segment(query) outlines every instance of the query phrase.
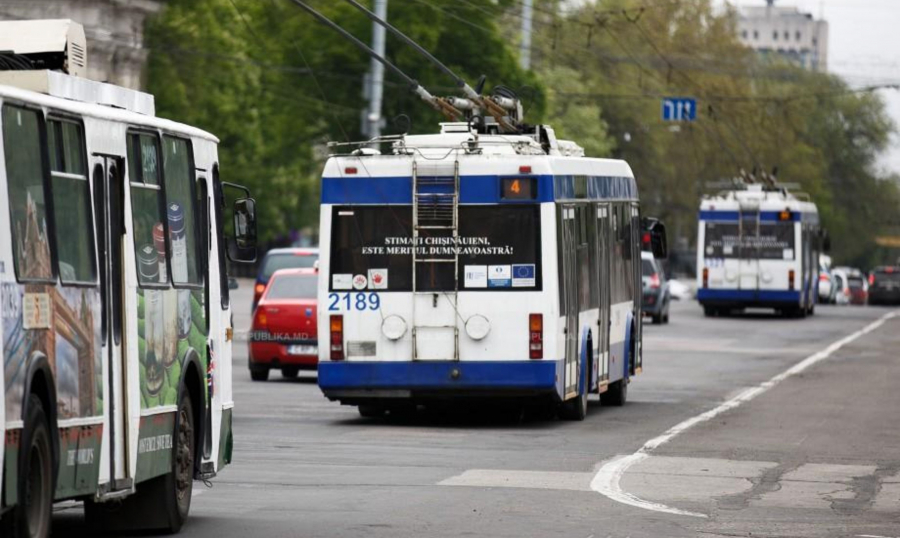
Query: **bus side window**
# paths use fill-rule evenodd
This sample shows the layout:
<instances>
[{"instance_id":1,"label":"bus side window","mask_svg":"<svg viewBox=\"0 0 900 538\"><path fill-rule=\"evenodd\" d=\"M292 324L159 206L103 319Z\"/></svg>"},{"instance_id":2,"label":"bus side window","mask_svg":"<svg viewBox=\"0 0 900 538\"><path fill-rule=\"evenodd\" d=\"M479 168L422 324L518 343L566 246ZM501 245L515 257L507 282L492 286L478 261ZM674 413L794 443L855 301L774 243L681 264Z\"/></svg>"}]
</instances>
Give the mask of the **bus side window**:
<instances>
[{"instance_id":1,"label":"bus side window","mask_svg":"<svg viewBox=\"0 0 900 538\"><path fill-rule=\"evenodd\" d=\"M54 278L51 256L50 239L47 235L48 226L45 178L45 167L41 150L41 119L38 111L4 104L2 111L2 122L8 191L15 273L19 282L31 282L40 281L52 283Z\"/></svg>"},{"instance_id":2,"label":"bus side window","mask_svg":"<svg viewBox=\"0 0 900 538\"><path fill-rule=\"evenodd\" d=\"M96 273L92 219L83 130L81 125L72 121L53 118L48 121L48 147L51 176L51 186L54 223L57 252L58 273L63 284L96 285Z\"/></svg>"},{"instance_id":3,"label":"bus side window","mask_svg":"<svg viewBox=\"0 0 900 538\"><path fill-rule=\"evenodd\" d=\"M213 207L215 222L216 243L218 250L218 259L219 265L218 272L221 301L221 308L224 310L228 308L230 304L230 296L226 266L226 259L224 235L224 218L225 202L223 188L219 175L218 165L214 165L213 170Z\"/></svg>"},{"instance_id":4,"label":"bus side window","mask_svg":"<svg viewBox=\"0 0 900 538\"><path fill-rule=\"evenodd\" d=\"M205 328L208 335L210 315L209 287L210 283L209 272L209 254L211 247L211 242L212 232L209 211L209 200L206 176L199 176L196 181L196 201L198 212L199 229L198 238L200 242L198 246L198 263L199 269L203 276L204 288L203 292L205 297L203 303L206 323Z\"/></svg>"},{"instance_id":5,"label":"bus side window","mask_svg":"<svg viewBox=\"0 0 900 538\"><path fill-rule=\"evenodd\" d=\"M176 287L191 285L199 287L202 283L197 217L196 197L194 191L192 152L190 144L185 139L163 136L164 174L169 247L172 280Z\"/></svg>"},{"instance_id":6,"label":"bus side window","mask_svg":"<svg viewBox=\"0 0 900 538\"><path fill-rule=\"evenodd\" d=\"M159 146L155 135L143 133L129 133L127 147L129 179L132 206L134 243L137 266L138 283L142 287L166 287L168 282L166 239L167 226L164 219L165 213L159 166Z\"/></svg>"}]
</instances>

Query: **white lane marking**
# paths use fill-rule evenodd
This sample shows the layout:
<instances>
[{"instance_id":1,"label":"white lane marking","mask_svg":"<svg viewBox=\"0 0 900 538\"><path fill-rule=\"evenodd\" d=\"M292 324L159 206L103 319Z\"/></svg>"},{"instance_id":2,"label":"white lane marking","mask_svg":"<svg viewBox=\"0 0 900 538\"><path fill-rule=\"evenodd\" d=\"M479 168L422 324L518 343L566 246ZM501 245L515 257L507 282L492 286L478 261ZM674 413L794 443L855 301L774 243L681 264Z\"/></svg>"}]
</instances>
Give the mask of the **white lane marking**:
<instances>
[{"instance_id":1,"label":"white lane marking","mask_svg":"<svg viewBox=\"0 0 900 538\"><path fill-rule=\"evenodd\" d=\"M442 486L492 487L540 489L580 491L589 492L592 474L587 472L565 472L479 469L471 469L437 483Z\"/></svg>"},{"instance_id":2,"label":"white lane marking","mask_svg":"<svg viewBox=\"0 0 900 538\"><path fill-rule=\"evenodd\" d=\"M895 311L888 313L865 327L833 343L824 349L804 359L785 371L762 383L746 390L729 400L710 410L679 423L661 435L648 441L636 452L611 461L600 468L591 483L592 489L614 501L652 511L703 518L708 518L708 515L679 509L642 499L623 490L619 484L624 473L632 466L648 458L650 452L667 443L680 434L696 425L710 420L751 400L773 388L786 379L802 372L819 362L829 357L843 347L881 327L887 321L896 317L900 312Z\"/></svg>"}]
</instances>

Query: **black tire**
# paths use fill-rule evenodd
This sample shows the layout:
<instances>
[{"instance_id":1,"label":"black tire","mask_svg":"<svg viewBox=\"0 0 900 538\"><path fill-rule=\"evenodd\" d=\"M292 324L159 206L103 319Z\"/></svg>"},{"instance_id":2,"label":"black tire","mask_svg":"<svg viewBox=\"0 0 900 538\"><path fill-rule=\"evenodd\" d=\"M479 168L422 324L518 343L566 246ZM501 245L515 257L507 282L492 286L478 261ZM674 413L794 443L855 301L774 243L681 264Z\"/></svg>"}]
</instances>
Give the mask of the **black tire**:
<instances>
[{"instance_id":1,"label":"black tire","mask_svg":"<svg viewBox=\"0 0 900 538\"><path fill-rule=\"evenodd\" d=\"M559 408L558 414L561 419L572 421L582 421L587 417L588 403L588 394L585 390L585 392L569 400L562 403Z\"/></svg>"},{"instance_id":2,"label":"black tire","mask_svg":"<svg viewBox=\"0 0 900 538\"><path fill-rule=\"evenodd\" d=\"M609 385L607 391L601 394L601 404L605 406L622 406L626 403L627 397L627 386L628 384L626 379L622 379Z\"/></svg>"},{"instance_id":3,"label":"black tire","mask_svg":"<svg viewBox=\"0 0 900 538\"><path fill-rule=\"evenodd\" d=\"M170 534L178 533L188 517L192 495L197 439L192 401L186 390L180 399L176 421L176 431L173 437L172 469L169 473L137 484L135 494L120 502L97 503L85 500L85 515L89 527L96 532L129 531L152 531Z\"/></svg>"},{"instance_id":4,"label":"black tire","mask_svg":"<svg viewBox=\"0 0 900 538\"><path fill-rule=\"evenodd\" d=\"M299 374L299 367L283 367L281 370L282 376L287 379L296 379Z\"/></svg>"},{"instance_id":5,"label":"black tire","mask_svg":"<svg viewBox=\"0 0 900 538\"><path fill-rule=\"evenodd\" d=\"M383 417L386 411L385 407L378 405L365 404L358 406L358 411L361 417L366 418L378 418Z\"/></svg>"},{"instance_id":6,"label":"black tire","mask_svg":"<svg viewBox=\"0 0 900 538\"><path fill-rule=\"evenodd\" d=\"M663 320L663 318L662 313L654 315L651 315L651 320L654 325L662 324Z\"/></svg>"},{"instance_id":7,"label":"black tire","mask_svg":"<svg viewBox=\"0 0 900 538\"><path fill-rule=\"evenodd\" d=\"M269 377L269 367L264 367L258 366L251 364L249 369L252 381L267 381Z\"/></svg>"},{"instance_id":8,"label":"black tire","mask_svg":"<svg viewBox=\"0 0 900 538\"><path fill-rule=\"evenodd\" d=\"M710 306L704 306L703 308L705 317L714 317L717 313L716 309Z\"/></svg>"},{"instance_id":9,"label":"black tire","mask_svg":"<svg viewBox=\"0 0 900 538\"><path fill-rule=\"evenodd\" d=\"M19 475L18 490L19 503L10 512L5 515L0 525L3 535L12 538L49 538L51 531L53 498L55 486L52 449L49 424L41 400L32 393L27 402L28 409L18 461L18 471Z\"/></svg>"},{"instance_id":10,"label":"black tire","mask_svg":"<svg viewBox=\"0 0 900 538\"><path fill-rule=\"evenodd\" d=\"M670 312L668 304L665 311L665 315L663 317L663 324L668 324L670 320Z\"/></svg>"}]
</instances>

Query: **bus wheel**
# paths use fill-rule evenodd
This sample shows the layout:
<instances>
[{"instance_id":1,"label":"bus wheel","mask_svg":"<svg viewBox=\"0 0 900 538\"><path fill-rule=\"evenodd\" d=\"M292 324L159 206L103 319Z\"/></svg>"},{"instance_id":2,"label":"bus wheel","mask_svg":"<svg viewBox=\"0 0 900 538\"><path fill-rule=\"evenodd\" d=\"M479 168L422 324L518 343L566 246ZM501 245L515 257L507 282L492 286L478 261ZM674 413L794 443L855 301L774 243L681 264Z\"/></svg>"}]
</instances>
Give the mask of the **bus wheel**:
<instances>
[{"instance_id":1,"label":"bus wheel","mask_svg":"<svg viewBox=\"0 0 900 538\"><path fill-rule=\"evenodd\" d=\"M625 378L610 384L607 391L601 394L601 404L605 406L622 406L626 403L627 395L627 388L628 382Z\"/></svg>"},{"instance_id":2,"label":"bus wheel","mask_svg":"<svg viewBox=\"0 0 900 538\"><path fill-rule=\"evenodd\" d=\"M24 427L22 450L19 455L19 503L4 520L2 529L4 536L10 535L17 538L45 538L50 536L53 495L53 469L49 427L41 401L36 395L30 395L28 402L28 413Z\"/></svg>"},{"instance_id":3,"label":"bus wheel","mask_svg":"<svg viewBox=\"0 0 900 538\"><path fill-rule=\"evenodd\" d=\"M98 503L91 500L85 500L85 515L89 528L96 532L115 532L154 531L173 534L179 531L188 517L191 502L196 444L195 425L192 400L186 389L180 399L176 419L177 427L172 440L172 466L167 474L138 483L134 494L121 500Z\"/></svg>"},{"instance_id":4,"label":"bus wheel","mask_svg":"<svg viewBox=\"0 0 900 538\"><path fill-rule=\"evenodd\" d=\"M588 394L586 390L583 393L567 401L563 402L559 409L559 417L565 420L578 421L582 421L586 418L588 409Z\"/></svg>"},{"instance_id":5,"label":"bus wheel","mask_svg":"<svg viewBox=\"0 0 900 538\"><path fill-rule=\"evenodd\" d=\"M361 417L368 418L379 418L385 415L386 410L383 406L375 405L368 405L364 404L358 406L358 411Z\"/></svg>"}]
</instances>

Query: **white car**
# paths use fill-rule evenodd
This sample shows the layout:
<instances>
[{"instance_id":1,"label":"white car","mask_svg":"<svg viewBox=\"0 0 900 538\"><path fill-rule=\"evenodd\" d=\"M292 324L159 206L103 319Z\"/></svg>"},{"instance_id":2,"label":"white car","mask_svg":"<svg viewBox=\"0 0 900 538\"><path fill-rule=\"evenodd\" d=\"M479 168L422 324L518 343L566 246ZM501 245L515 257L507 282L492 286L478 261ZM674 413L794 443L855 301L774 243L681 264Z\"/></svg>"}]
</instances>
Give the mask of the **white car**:
<instances>
[{"instance_id":1,"label":"white car","mask_svg":"<svg viewBox=\"0 0 900 538\"><path fill-rule=\"evenodd\" d=\"M850 303L851 292L849 287L847 275L843 270L836 269L831 272L834 280L834 303L840 305L846 305Z\"/></svg>"}]
</instances>

